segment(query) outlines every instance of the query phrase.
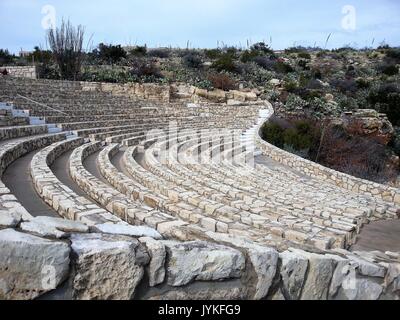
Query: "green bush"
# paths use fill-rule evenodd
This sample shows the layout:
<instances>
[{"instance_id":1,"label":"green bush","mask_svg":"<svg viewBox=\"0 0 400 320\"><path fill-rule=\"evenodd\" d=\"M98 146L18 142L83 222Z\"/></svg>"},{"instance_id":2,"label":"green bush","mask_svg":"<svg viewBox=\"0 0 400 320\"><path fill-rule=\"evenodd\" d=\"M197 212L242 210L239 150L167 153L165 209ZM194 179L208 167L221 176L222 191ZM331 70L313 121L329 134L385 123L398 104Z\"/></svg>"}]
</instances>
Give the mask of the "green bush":
<instances>
[{"instance_id":1,"label":"green bush","mask_svg":"<svg viewBox=\"0 0 400 320\"><path fill-rule=\"evenodd\" d=\"M389 76L393 76L398 74L399 72L399 67L393 64L391 65L384 65L380 67L381 72Z\"/></svg>"},{"instance_id":2,"label":"green bush","mask_svg":"<svg viewBox=\"0 0 400 320\"><path fill-rule=\"evenodd\" d=\"M12 63L14 59L14 56L10 54L8 50L6 50L0 49L0 66L7 65Z\"/></svg>"},{"instance_id":3,"label":"green bush","mask_svg":"<svg viewBox=\"0 0 400 320\"><path fill-rule=\"evenodd\" d=\"M262 138L272 144L280 148L282 148L284 144L284 139L283 135L284 133L284 129L279 125L275 123L265 123L263 127L262 128Z\"/></svg>"},{"instance_id":4,"label":"green bush","mask_svg":"<svg viewBox=\"0 0 400 320\"><path fill-rule=\"evenodd\" d=\"M92 54L96 56L101 62L108 64L114 64L118 63L122 59L127 57L127 53L126 52L121 46L122 45L109 45L101 43L100 43L97 49L93 50Z\"/></svg>"},{"instance_id":5,"label":"green bush","mask_svg":"<svg viewBox=\"0 0 400 320\"><path fill-rule=\"evenodd\" d=\"M201 58L198 54L193 53L189 53L182 58L183 60L184 65L189 68L198 69L201 67L202 67L203 62Z\"/></svg>"},{"instance_id":6,"label":"green bush","mask_svg":"<svg viewBox=\"0 0 400 320\"><path fill-rule=\"evenodd\" d=\"M137 46L129 51L129 52L132 56L141 57L146 56L147 54L147 47L145 46Z\"/></svg>"},{"instance_id":7,"label":"green bush","mask_svg":"<svg viewBox=\"0 0 400 320\"><path fill-rule=\"evenodd\" d=\"M214 60L220 57L222 53L221 50L217 49L205 49L204 52L207 58L210 59Z\"/></svg>"},{"instance_id":8,"label":"green bush","mask_svg":"<svg viewBox=\"0 0 400 320\"><path fill-rule=\"evenodd\" d=\"M36 47L35 45L34 50L31 54L28 55L27 60L29 61L33 61L36 63L41 63L48 64L52 62L52 52L48 50L41 50L37 45Z\"/></svg>"},{"instance_id":9,"label":"green bush","mask_svg":"<svg viewBox=\"0 0 400 320\"><path fill-rule=\"evenodd\" d=\"M389 49L388 49L386 53L387 57L397 60L400 60L400 48L391 48Z\"/></svg>"},{"instance_id":10,"label":"green bush","mask_svg":"<svg viewBox=\"0 0 400 320\"><path fill-rule=\"evenodd\" d=\"M373 108L380 112L387 114L388 118L394 125L399 126L400 124L400 89L397 83L387 83L380 86L371 90L369 94L367 99Z\"/></svg>"},{"instance_id":11,"label":"green bush","mask_svg":"<svg viewBox=\"0 0 400 320\"><path fill-rule=\"evenodd\" d=\"M277 122L270 122L265 124L262 128L262 135L263 139L280 148L284 148L285 150L299 154L307 158L316 153L319 144L321 133L318 126L310 120L306 119L303 120L291 121L288 128L285 128Z\"/></svg>"},{"instance_id":12,"label":"green bush","mask_svg":"<svg viewBox=\"0 0 400 320\"><path fill-rule=\"evenodd\" d=\"M237 72L237 66L232 55L226 53L222 55L212 64L212 68L213 68L219 72L224 72L222 71L231 72Z\"/></svg>"},{"instance_id":13,"label":"green bush","mask_svg":"<svg viewBox=\"0 0 400 320\"><path fill-rule=\"evenodd\" d=\"M298 57L302 59L311 60L311 55L307 52L300 52L299 54L298 52Z\"/></svg>"},{"instance_id":14,"label":"green bush","mask_svg":"<svg viewBox=\"0 0 400 320\"><path fill-rule=\"evenodd\" d=\"M290 73L294 71L294 69L287 63L280 61L278 61L275 65L275 70L280 73Z\"/></svg>"}]
</instances>

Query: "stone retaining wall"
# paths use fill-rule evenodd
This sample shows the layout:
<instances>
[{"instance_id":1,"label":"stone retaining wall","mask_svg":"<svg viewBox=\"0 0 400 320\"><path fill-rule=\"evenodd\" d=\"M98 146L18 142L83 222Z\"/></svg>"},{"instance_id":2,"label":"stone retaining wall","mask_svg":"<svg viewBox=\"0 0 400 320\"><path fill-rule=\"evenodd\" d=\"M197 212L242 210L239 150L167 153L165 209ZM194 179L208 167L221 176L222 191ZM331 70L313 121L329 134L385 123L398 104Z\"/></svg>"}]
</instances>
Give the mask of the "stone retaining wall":
<instances>
[{"instance_id":1,"label":"stone retaining wall","mask_svg":"<svg viewBox=\"0 0 400 320\"><path fill-rule=\"evenodd\" d=\"M7 70L8 74L7 76L10 76L20 78L36 79L37 78L37 74L36 67L34 66L2 66L4 67L0 67L0 70Z\"/></svg>"},{"instance_id":2,"label":"stone retaining wall","mask_svg":"<svg viewBox=\"0 0 400 320\"><path fill-rule=\"evenodd\" d=\"M341 252L317 254L297 249L290 249L280 253L273 248L261 247L244 240L210 232L206 234L216 242L202 240L185 242L155 239L149 236L141 237L122 229L109 229L106 225L90 228L81 223L53 218L42 217L27 219L19 219L13 227L0 226L0 249L2 253L0 257L0 299L32 299L42 296L42 299L206 299L232 300L236 299L309 300L359 300L400 299L400 262L398 257L380 254L378 259L372 254ZM131 226L130 231L139 231L139 227ZM41 230L47 230L46 235L37 235Z\"/></svg>"},{"instance_id":3,"label":"stone retaining wall","mask_svg":"<svg viewBox=\"0 0 400 320\"><path fill-rule=\"evenodd\" d=\"M342 188L355 192L368 194L368 195L379 198L385 201L392 202L396 204L400 204L400 189L395 188L376 183L366 180L357 178L353 176L333 170L285 151L264 141L260 135L260 131L263 124L258 127L255 139L257 145L262 151L267 156L306 175L326 181L329 181ZM270 117L274 112L272 105L268 103L267 107L270 112Z\"/></svg>"}]
</instances>

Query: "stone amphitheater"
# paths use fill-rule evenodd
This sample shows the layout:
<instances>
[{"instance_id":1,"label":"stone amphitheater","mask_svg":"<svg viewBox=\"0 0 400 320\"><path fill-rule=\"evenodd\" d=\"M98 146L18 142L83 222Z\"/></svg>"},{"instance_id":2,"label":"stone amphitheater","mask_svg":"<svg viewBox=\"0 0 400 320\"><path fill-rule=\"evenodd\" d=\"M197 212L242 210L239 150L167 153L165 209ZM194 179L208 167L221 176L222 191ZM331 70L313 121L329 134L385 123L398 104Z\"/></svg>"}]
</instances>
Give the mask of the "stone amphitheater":
<instances>
[{"instance_id":1,"label":"stone amphitheater","mask_svg":"<svg viewBox=\"0 0 400 320\"><path fill-rule=\"evenodd\" d=\"M326 168L283 151L263 141L259 135L260 126L274 113L271 103L259 100L255 94L237 91L209 93L191 88L137 84L124 85L42 80L0 76L0 291L0 299L174 299L385 300L400 299L400 259L398 243L379 245L374 237L362 239L363 230L375 223L384 223L389 227L398 222L400 210L400 190L355 178Z\"/></svg>"}]
</instances>

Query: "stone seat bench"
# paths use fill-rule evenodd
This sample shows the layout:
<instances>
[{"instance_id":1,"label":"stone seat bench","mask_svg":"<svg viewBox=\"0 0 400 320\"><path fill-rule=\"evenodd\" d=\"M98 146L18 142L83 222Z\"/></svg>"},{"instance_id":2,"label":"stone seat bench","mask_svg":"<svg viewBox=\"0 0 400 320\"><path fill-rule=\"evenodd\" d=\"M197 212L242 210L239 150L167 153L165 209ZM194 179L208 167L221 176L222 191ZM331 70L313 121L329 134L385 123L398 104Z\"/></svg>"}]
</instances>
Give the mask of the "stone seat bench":
<instances>
[{"instance_id":1,"label":"stone seat bench","mask_svg":"<svg viewBox=\"0 0 400 320\"><path fill-rule=\"evenodd\" d=\"M158 192L166 196L171 200L177 202L184 202L199 208L211 218L203 221L214 231L217 224L218 218L224 217L233 221L233 224L227 226L226 224L222 223L221 227L225 229L228 227L228 232L237 233L236 229L239 228L239 233L243 228L247 231L254 225L248 221L243 221L242 216L249 216L249 214L228 206L219 203L201 196L196 191L190 192L186 191L186 190L159 178L146 170L135 161L134 156L136 151L136 147L126 149L124 159L126 168L129 172L139 183L143 184L155 192ZM279 228L279 223L264 223L262 228Z\"/></svg>"},{"instance_id":2,"label":"stone seat bench","mask_svg":"<svg viewBox=\"0 0 400 320\"><path fill-rule=\"evenodd\" d=\"M150 124L153 120L148 118L142 119L135 119L128 120L121 120L99 121L95 121L73 122L57 123L56 126L64 131L70 131L83 129L87 129L117 125L129 125L134 123L137 124ZM182 117L178 118L171 119L175 122L179 124L178 125L182 123L186 123L193 120L197 120L192 117ZM197 119L198 122L202 119Z\"/></svg>"},{"instance_id":3,"label":"stone seat bench","mask_svg":"<svg viewBox=\"0 0 400 320\"><path fill-rule=\"evenodd\" d=\"M65 139L65 134L49 134L45 135L41 135L30 137L21 138L10 142L5 142L0 149L0 228L9 227L14 227L22 217L25 220L30 220L33 218L30 213L26 210L18 200L1 180L3 174L10 164L19 158L31 152L61 140Z\"/></svg>"},{"instance_id":4,"label":"stone seat bench","mask_svg":"<svg viewBox=\"0 0 400 320\"><path fill-rule=\"evenodd\" d=\"M298 183L291 183L281 184L280 181L285 181L284 176L279 169L279 174L275 173L276 179L266 187L273 187L277 192L281 186L281 191L290 190L289 196L297 193L299 198L306 198L311 199L315 198L317 194L320 195L321 201L324 205L321 210L327 209L329 212L329 208L325 208L327 203L339 203L334 208L338 214L334 219L343 220L347 220L347 218L341 218L340 215L346 214L349 216L348 212L360 212L357 219L361 227L366 221L365 217L370 221L385 219L392 219L397 217L398 207L387 203L379 199L374 198L365 194L350 192L341 188L325 182L320 182L309 179L299 179L299 175L292 180ZM254 188L258 188L265 185L265 183L259 179L265 175L265 181L270 178L273 171L261 165L256 165L257 173L255 176L257 182L255 183ZM247 175L245 180L251 180L254 171ZM235 165L243 168L243 159ZM298 187L299 181L303 187ZM232 153L232 150L227 151Z\"/></svg>"},{"instance_id":5,"label":"stone seat bench","mask_svg":"<svg viewBox=\"0 0 400 320\"><path fill-rule=\"evenodd\" d=\"M58 213L62 217L69 220L75 220L81 222L90 226L94 226L107 223L116 224L126 224L123 221L85 198L78 195L68 187L61 182L54 174L50 168L56 159L66 152L79 146L85 142L82 138L77 138L55 143L39 151L33 158L30 165L30 171L35 189L41 198Z\"/></svg>"},{"instance_id":6,"label":"stone seat bench","mask_svg":"<svg viewBox=\"0 0 400 320\"><path fill-rule=\"evenodd\" d=\"M20 126L4 127L0 127L0 142L5 140L23 137L36 135L45 134L48 132L48 127L45 125L31 125L27 126Z\"/></svg>"},{"instance_id":7,"label":"stone seat bench","mask_svg":"<svg viewBox=\"0 0 400 320\"><path fill-rule=\"evenodd\" d=\"M162 210L181 218L182 220L190 222L190 226L196 224L201 226L202 212L201 210L184 203L169 200L169 199L161 194L155 195L154 191L151 191L141 184L137 183L131 178L126 176L117 170L111 163L109 159L118 149L118 145L114 144L107 147L101 152L98 159L100 161L104 160L104 163L100 167L101 172L114 187L123 193L136 199L141 198L146 201L145 197L149 197L146 203L153 207L157 207ZM221 217L224 222L218 225L218 231L225 231L224 227L225 223L231 221ZM203 223L204 224L209 220L204 220ZM238 233L241 230L237 230Z\"/></svg>"},{"instance_id":8,"label":"stone seat bench","mask_svg":"<svg viewBox=\"0 0 400 320\"><path fill-rule=\"evenodd\" d=\"M234 187L230 188L226 191L226 185L218 183L212 175L210 177L203 176L198 179L195 178L196 170L190 171L185 175L175 174L180 170L172 170L175 172L169 172L158 163L157 162L152 154L152 148L146 151L146 152L145 160L148 168L155 174L162 177L168 181L172 181L176 184L190 189L191 190L195 190L206 197L212 195L212 199L229 206L232 206L238 209L243 209L253 214L248 219L254 223L256 228L263 228L265 223L268 219L264 218L259 215L261 207L264 211L266 203L258 201L261 204L257 204L257 198L250 195L248 195L243 199L254 199L256 205L255 209L259 210L252 211L251 206L247 206L244 202L238 202L244 198L237 198L225 195L229 193L240 194L240 192L235 193ZM349 224L344 227L346 231L349 231L355 227ZM170 164L171 168L174 169L173 164L180 165L171 161ZM319 230L321 231L326 226L319 226ZM306 225L307 230L311 229L310 225ZM209 185L211 189L206 187ZM331 232L329 236L333 236ZM339 243L343 243L341 239ZM315 233L314 236L318 236ZM220 190L218 187L219 184Z\"/></svg>"},{"instance_id":9,"label":"stone seat bench","mask_svg":"<svg viewBox=\"0 0 400 320\"><path fill-rule=\"evenodd\" d=\"M83 191L84 191L94 200L109 211L123 220L131 224L144 224L161 231L165 230L164 225L173 225L172 221L177 225L181 224L181 221L173 217L133 200L115 189L104 183L87 171L83 164L84 159L103 148L102 143L99 142L86 144L75 149L70 156L69 165L69 171L73 179Z\"/></svg>"}]
</instances>

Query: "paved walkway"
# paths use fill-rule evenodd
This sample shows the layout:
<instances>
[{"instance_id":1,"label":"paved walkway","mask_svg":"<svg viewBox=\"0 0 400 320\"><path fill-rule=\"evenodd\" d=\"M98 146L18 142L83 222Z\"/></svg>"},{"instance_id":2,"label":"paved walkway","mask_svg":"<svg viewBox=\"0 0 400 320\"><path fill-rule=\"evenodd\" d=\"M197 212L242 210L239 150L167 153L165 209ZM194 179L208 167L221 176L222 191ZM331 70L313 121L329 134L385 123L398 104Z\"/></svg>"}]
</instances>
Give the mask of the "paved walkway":
<instances>
[{"instance_id":1,"label":"paved walkway","mask_svg":"<svg viewBox=\"0 0 400 320\"><path fill-rule=\"evenodd\" d=\"M34 188L29 169L32 158L39 151L34 151L18 159L9 166L3 175L2 180L19 201L32 216L49 216L58 217L58 214L39 197Z\"/></svg>"},{"instance_id":2,"label":"paved walkway","mask_svg":"<svg viewBox=\"0 0 400 320\"><path fill-rule=\"evenodd\" d=\"M56 160L51 167L52 170L55 175L61 182L72 190L77 194L80 196L84 197L89 200L92 201L87 195L84 191L82 191L69 175L68 164L69 158L72 152L73 151L68 151L62 155L58 158Z\"/></svg>"},{"instance_id":3,"label":"paved walkway","mask_svg":"<svg viewBox=\"0 0 400 320\"><path fill-rule=\"evenodd\" d=\"M84 160L83 164L86 170L98 179L107 185L110 185L108 181L103 177L97 165L97 158L101 150L92 154Z\"/></svg>"},{"instance_id":4,"label":"paved walkway","mask_svg":"<svg viewBox=\"0 0 400 320\"><path fill-rule=\"evenodd\" d=\"M356 244L351 247L351 251L384 251L400 252L400 220L394 220L390 221L382 221L374 222L364 226L359 236L358 236Z\"/></svg>"}]
</instances>

